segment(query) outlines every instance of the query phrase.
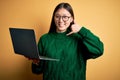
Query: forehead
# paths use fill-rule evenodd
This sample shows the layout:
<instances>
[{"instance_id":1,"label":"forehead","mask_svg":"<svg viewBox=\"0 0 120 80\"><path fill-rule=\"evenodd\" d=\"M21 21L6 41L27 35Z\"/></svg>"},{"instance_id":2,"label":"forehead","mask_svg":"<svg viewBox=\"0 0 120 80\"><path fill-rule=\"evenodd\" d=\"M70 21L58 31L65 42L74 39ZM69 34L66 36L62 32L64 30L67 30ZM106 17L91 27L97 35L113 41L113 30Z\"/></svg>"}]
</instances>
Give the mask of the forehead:
<instances>
[{"instance_id":1,"label":"forehead","mask_svg":"<svg viewBox=\"0 0 120 80\"><path fill-rule=\"evenodd\" d=\"M71 15L69 11L68 12L65 8L62 8L58 9L55 13L55 15Z\"/></svg>"}]
</instances>

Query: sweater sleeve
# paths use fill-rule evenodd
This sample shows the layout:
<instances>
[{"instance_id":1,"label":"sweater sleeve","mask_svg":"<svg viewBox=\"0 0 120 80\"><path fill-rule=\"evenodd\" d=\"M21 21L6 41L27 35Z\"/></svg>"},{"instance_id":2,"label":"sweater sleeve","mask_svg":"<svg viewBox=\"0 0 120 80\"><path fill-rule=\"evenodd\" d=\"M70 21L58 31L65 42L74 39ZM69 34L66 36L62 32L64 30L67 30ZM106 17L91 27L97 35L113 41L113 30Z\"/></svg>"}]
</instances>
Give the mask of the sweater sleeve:
<instances>
[{"instance_id":1,"label":"sweater sleeve","mask_svg":"<svg viewBox=\"0 0 120 80\"><path fill-rule=\"evenodd\" d=\"M43 73L43 72L44 68L43 70L44 66L43 68L44 64L44 61L42 60L41 59L38 65L32 63L32 73L37 74ZM42 39L40 39L38 43L38 50L40 55L44 54L43 53L43 50Z\"/></svg>"},{"instance_id":2,"label":"sweater sleeve","mask_svg":"<svg viewBox=\"0 0 120 80\"><path fill-rule=\"evenodd\" d=\"M83 48L86 48L87 52L86 54L85 52L85 57L86 55L89 60L89 58L93 58L93 59L98 57L102 55L104 50L104 48L103 44L97 36L95 35L89 30L84 27L82 27L78 33L79 34L84 46L86 46Z\"/></svg>"}]
</instances>

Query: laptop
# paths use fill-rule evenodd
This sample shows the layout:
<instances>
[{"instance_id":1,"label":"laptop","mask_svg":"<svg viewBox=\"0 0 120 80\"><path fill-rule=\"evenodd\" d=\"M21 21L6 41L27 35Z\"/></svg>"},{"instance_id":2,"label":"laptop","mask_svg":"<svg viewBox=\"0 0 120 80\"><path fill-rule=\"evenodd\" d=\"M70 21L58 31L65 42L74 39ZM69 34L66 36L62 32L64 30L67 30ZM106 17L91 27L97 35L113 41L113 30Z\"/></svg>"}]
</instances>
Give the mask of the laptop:
<instances>
[{"instance_id":1,"label":"laptop","mask_svg":"<svg viewBox=\"0 0 120 80\"><path fill-rule=\"evenodd\" d=\"M16 54L23 55L26 57L34 59L48 60L55 61L59 61L59 59L50 58L45 56L40 56L39 53L38 48L36 42L35 33L33 29L29 29L15 28L9 28L10 33L13 46L14 51Z\"/></svg>"}]
</instances>

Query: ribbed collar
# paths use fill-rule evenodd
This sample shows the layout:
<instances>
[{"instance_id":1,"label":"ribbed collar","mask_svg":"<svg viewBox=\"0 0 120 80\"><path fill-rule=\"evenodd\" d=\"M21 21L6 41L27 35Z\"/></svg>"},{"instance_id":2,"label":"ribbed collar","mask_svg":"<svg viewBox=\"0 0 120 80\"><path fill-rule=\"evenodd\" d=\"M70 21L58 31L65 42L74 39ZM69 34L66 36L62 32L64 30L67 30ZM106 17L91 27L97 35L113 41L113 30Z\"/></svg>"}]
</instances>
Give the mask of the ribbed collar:
<instances>
[{"instance_id":1,"label":"ribbed collar","mask_svg":"<svg viewBox=\"0 0 120 80\"><path fill-rule=\"evenodd\" d=\"M68 29L67 31L61 33L55 32L53 32L53 36L57 39L64 39L68 36L66 34L68 33Z\"/></svg>"}]
</instances>

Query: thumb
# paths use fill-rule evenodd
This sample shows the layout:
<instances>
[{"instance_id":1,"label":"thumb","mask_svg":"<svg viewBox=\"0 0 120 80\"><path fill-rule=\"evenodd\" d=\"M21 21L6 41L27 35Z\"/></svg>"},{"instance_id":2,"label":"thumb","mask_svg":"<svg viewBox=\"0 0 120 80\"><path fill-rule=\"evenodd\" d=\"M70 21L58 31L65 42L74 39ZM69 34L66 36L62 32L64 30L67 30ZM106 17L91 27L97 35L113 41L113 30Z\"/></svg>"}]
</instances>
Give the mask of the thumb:
<instances>
[{"instance_id":1,"label":"thumb","mask_svg":"<svg viewBox=\"0 0 120 80\"><path fill-rule=\"evenodd\" d=\"M71 32L70 32L67 34L66 35L68 36L74 33L72 30Z\"/></svg>"}]
</instances>

